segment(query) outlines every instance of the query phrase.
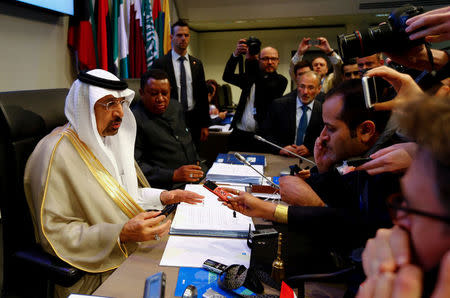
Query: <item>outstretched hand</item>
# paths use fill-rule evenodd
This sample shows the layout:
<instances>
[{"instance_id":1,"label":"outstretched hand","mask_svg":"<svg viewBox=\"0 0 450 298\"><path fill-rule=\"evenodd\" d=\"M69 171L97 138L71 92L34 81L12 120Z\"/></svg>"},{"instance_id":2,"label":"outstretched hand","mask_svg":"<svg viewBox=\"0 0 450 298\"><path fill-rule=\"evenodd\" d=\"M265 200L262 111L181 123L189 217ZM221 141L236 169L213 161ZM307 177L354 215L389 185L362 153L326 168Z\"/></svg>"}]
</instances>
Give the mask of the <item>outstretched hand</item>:
<instances>
[{"instance_id":1,"label":"outstretched hand","mask_svg":"<svg viewBox=\"0 0 450 298\"><path fill-rule=\"evenodd\" d=\"M423 91L421 89L409 75L401 73L391 68L385 66L381 66L370 70L366 73L366 76L371 77L381 77L394 87L395 91L397 92L397 96L393 99L389 101L374 104L374 110L391 110L403 101L423 95Z\"/></svg>"},{"instance_id":2,"label":"outstretched hand","mask_svg":"<svg viewBox=\"0 0 450 298\"><path fill-rule=\"evenodd\" d=\"M160 194L160 199L163 204L163 205L167 205L182 202L193 204L201 203L203 200L204 196L198 194L194 192L185 190L181 190L177 189L178 190L164 191Z\"/></svg>"},{"instance_id":3,"label":"outstretched hand","mask_svg":"<svg viewBox=\"0 0 450 298\"><path fill-rule=\"evenodd\" d=\"M230 197L228 201L222 201L224 205L231 209L250 217L259 217L270 220L274 220L274 216L276 205L267 201L263 201L246 192L241 191L230 188L224 188L224 190L237 196Z\"/></svg>"}]
</instances>

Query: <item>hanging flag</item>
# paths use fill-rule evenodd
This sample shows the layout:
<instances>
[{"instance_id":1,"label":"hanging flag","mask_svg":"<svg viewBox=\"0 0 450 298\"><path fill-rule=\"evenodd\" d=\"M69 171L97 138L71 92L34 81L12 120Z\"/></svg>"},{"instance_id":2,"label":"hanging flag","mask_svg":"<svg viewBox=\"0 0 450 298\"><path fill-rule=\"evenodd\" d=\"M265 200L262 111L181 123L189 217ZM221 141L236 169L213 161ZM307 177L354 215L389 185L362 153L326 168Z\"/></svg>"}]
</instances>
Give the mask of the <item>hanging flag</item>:
<instances>
[{"instance_id":1,"label":"hanging flag","mask_svg":"<svg viewBox=\"0 0 450 298\"><path fill-rule=\"evenodd\" d=\"M147 71L145 52L143 37L142 32L142 25L141 6L139 0L130 0L130 22L129 49L129 59L130 69L129 76L133 78L139 78L143 73Z\"/></svg>"},{"instance_id":2,"label":"hanging flag","mask_svg":"<svg viewBox=\"0 0 450 298\"><path fill-rule=\"evenodd\" d=\"M128 72L128 45L129 47L128 38L126 24L125 15L126 17L125 10L123 0L120 0L119 7L118 30L119 37L118 42L119 42L118 55L119 61L120 77L124 79L129 77Z\"/></svg>"},{"instance_id":3,"label":"hanging flag","mask_svg":"<svg viewBox=\"0 0 450 298\"><path fill-rule=\"evenodd\" d=\"M97 28L97 38L98 64L98 68L106 70L113 71L114 65L113 67L112 46L112 38L111 25L109 13L109 7L108 0L97 0L95 3L95 12Z\"/></svg>"},{"instance_id":4,"label":"hanging flag","mask_svg":"<svg viewBox=\"0 0 450 298\"><path fill-rule=\"evenodd\" d=\"M161 5L160 0L153 0L153 11L152 11L155 29L158 40L159 49L158 50L158 56L160 57L164 56L164 20L165 18L164 13L161 8Z\"/></svg>"},{"instance_id":5,"label":"hanging flag","mask_svg":"<svg viewBox=\"0 0 450 298\"><path fill-rule=\"evenodd\" d=\"M75 15L69 19L68 40L68 46L73 52L77 63L76 68L79 70L88 70L96 68L96 60L92 26L90 20L89 0L80 0L75 2Z\"/></svg>"},{"instance_id":6,"label":"hanging flag","mask_svg":"<svg viewBox=\"0 0 450 298\"><path fill-rule=\"evenodd\" d=\"M164 35L163 33L164 54L167 54L170 49L171 49L170 30L170 17L169 0L164 0L163 8L164 18Z\"/></svg>"},{"instance_id":7,"label":"hanging flag","mask_svg":"<svg viewBox=\"0 0 450 298\"><path fill-rule=\"evenodd\" d=\"M142 0L142 10L143 30L144 44L145 42L146 60L147 68L150 68L153 63L158 57L158 39L156 34L154 25L153 20L152 9L151 5L150 0Z\"/></svg>"},{"instance_id":8,"label":"hanging flag","mask_svg":"<svg viewBox=\"0 0 450 298\"><path fill-rule=\"evenodd\" d=\"M113 0L112 3L111 10L112 8L111 15L112 39L112 51L113 69L112 73L113 73L118 76L119 74L119 61L118 57L119 39L118 28L119 6L119 0Z\"/></svg>"}]
</instances>

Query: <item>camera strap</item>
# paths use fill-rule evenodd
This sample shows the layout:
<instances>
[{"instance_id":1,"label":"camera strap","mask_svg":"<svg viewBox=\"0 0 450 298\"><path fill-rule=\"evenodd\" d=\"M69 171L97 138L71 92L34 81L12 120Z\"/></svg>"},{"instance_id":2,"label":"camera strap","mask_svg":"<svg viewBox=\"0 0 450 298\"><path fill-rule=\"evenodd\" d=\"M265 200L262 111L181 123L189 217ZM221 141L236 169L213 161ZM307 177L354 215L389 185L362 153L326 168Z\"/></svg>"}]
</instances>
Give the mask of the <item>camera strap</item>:
<instances>
[{"instance_id":1,"label":"camera strap","mask_svg":"<svg viewBox=\"0 0 450 298\"><path fill-rule=\"evenodd\" d=\"M430 46L430 43L426 42L425 45L425 46L427 53L429 61L431 66L431 70L430 74L433 76L437 75L436 74L434 59L432 53Z\"/></svg>"}]
</instances>

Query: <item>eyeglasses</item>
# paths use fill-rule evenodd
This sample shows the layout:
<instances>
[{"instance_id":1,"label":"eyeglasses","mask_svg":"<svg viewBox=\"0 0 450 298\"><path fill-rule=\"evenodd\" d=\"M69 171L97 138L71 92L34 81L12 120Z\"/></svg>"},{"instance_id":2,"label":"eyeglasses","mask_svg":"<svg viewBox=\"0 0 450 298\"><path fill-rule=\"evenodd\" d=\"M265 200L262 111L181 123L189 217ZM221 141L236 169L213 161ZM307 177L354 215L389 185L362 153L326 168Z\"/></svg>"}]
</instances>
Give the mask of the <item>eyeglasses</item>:
<instances>
[{"instance_id":1,"label":"eyeglasses","mask_svg":"<svg viewBox=\"0 0 450 298\"><path fill-rule=\"evenodd\" d=\"M344 73L345 77L349 78L350 77L353 75L354 76L355 76L359 77L360 75L359 69L358 71L348 72L346 72Z\"/></svg>"},{"instance_id":2,"label":"eyeglasses","mask_svg":"<svg viewBox=\"0 0 450 298\"><path fill-rule=\"evenodd\" d=\"M401 193L397 193L390 196L387 201L387 204L390 209L391 216L394 220L398 220L404 218L408 214L414 214L422 216L445 222L446 224L450 224L450 216L439 215L424 211L412 208L407 207L407 203ZM401 211L406 214L403 216L399 216L397 211Z\"/></svg>"},{"instance_id":3,"label":"eyeglasses","mask_svg":"<svg viewBox=\"0 0 450 298\"><path fill-rule=\"evenodd\" d=\"M265 62L272 61L277 61L280 59L277 57L263 57L259 59L263 61Z\"/></svg>"},{"instance_id":4,"label":"eyeglasses","mask_svg":"<svg viewBox=\"0 0 450 298\"><path fill-rule=\"evenodd\" d=\"M99 104L103 106L104 106L107 111L112 110L116 110L120 107L119 106L123 107L125 105L123 104L128 105L128 101L125 99L118 99L109 101L106 103L96 102Z\"/></svg>"}]
</instances>

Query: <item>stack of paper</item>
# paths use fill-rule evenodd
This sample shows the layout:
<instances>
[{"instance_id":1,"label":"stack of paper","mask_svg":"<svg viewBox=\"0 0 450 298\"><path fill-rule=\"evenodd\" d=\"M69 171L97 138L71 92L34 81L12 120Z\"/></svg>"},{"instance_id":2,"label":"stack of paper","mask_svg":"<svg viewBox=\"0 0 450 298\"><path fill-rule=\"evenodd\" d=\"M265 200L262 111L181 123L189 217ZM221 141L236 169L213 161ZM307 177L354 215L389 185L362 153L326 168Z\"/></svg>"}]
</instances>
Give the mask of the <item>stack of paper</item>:
<instances>
[{"instance_id":1,"label":"stack of paper","mask_svg":"<svg viewBox=\"0 0 450 298\"><path fill-rule=\"evenodd\" d=\"M203 203L194 205L183 203L179 204L171 227L170 234L175 235L215 236L220 237L247 238L250 226L253 231L254 227L251 218L240 213L233 214L232 210L222 204L216 195L209 191L201 185L187 185L186 189L205 196Z\"/></svg>"},{"instance_id":2,"label":"stack of paper","mask_svg":"<svg viewBox=\"0 0 450 298\"><path fill-rule=\"evenodd\" d=\"M254 170L248 166L241 164L236 164L218 163L214 162L207 174L205 179L219 182L238 183L261 184L262 182L262 177ZM263 165L254 165L254 168L263 174Z\"/></svg>"}]
</instances>

